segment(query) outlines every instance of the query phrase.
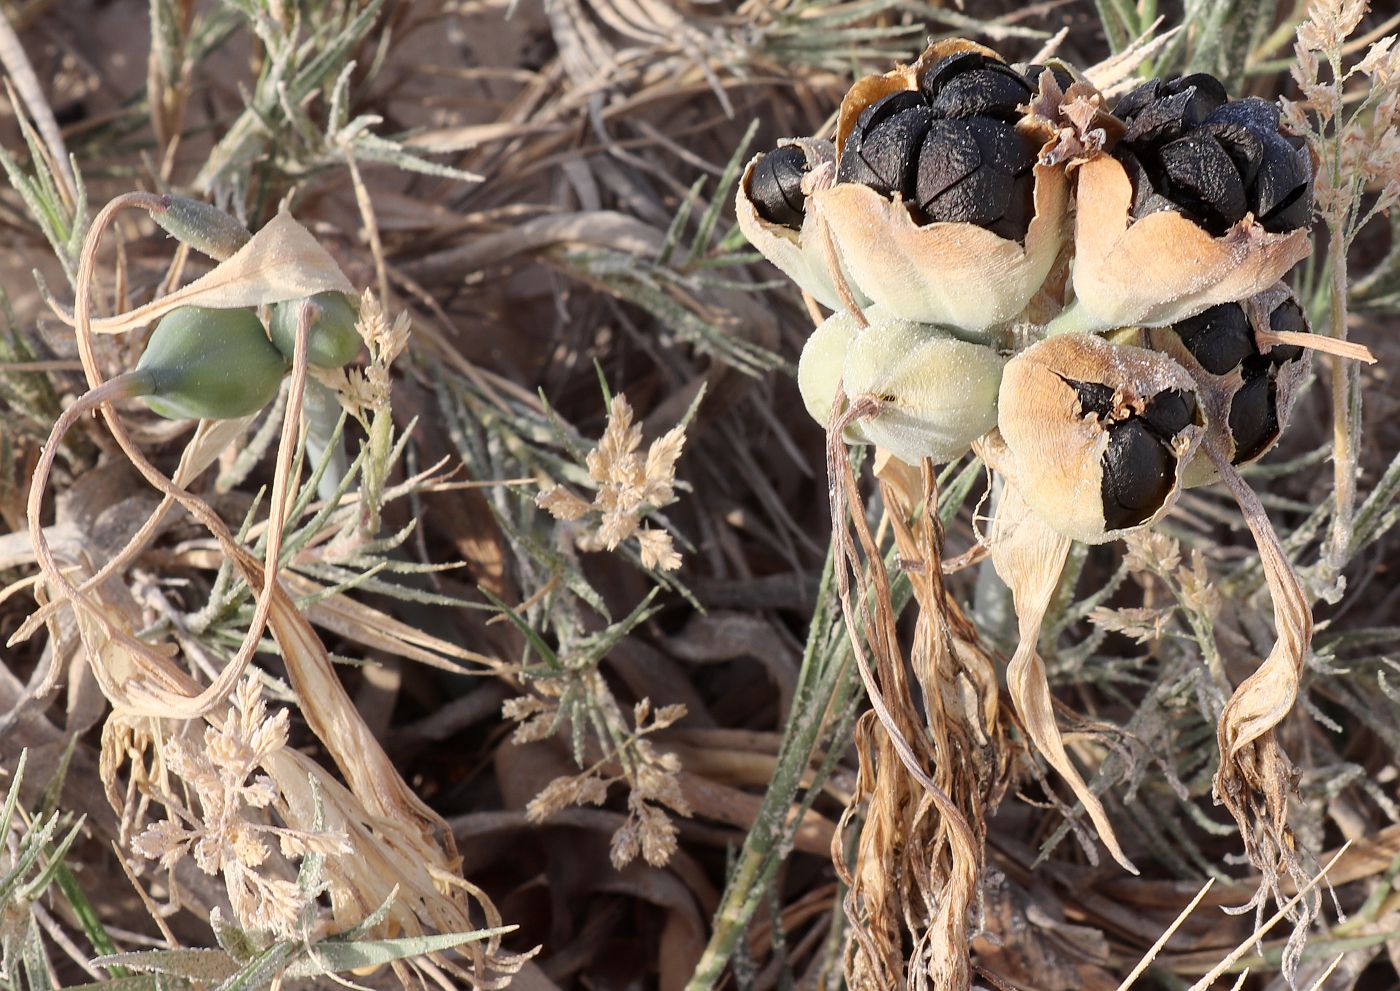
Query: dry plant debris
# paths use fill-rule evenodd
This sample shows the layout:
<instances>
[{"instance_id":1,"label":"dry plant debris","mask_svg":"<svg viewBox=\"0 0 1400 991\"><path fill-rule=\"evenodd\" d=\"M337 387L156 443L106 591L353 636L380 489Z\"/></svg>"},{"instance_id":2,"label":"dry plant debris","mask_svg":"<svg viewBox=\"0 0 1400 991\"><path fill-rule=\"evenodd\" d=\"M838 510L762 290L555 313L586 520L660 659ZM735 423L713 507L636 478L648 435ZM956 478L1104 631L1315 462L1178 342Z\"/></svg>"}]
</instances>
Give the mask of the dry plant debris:
<instances>
[{"instance_id":1,"label":"dry plant debris","mask_svg":"<svg viewBox=\"0 0 1400 991\"><path fill-rule=\"evenodd\" d=\"M9 4L0 23L9 112L0 116L0 640L0 988L520 987L799 988L1392 988L1400 959L1400 719L1393 577L1400 411L1391 380L1400 300L1400 16L1356 0L1187 4L1159 23L1153 3L639 2L153 0L135 20L125 4Z\"/></svg>"}]
</instances>

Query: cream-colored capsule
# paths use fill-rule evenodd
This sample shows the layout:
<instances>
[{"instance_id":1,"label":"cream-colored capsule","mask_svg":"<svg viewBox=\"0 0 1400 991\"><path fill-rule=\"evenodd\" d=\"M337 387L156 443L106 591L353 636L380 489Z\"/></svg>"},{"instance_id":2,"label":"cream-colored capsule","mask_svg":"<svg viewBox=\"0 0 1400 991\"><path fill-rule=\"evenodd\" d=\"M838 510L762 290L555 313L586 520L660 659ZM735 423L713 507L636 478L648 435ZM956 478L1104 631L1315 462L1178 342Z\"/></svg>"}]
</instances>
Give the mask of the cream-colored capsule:
<instances>
[{"instance_id":1,"label":"cream-colored capsule","mask_svg":"<svg viewBox=\"0 0 1400 991\"><path fill-rule=\"evenodd\" d=\"M843 365L845 389L848 397L871 396L879 402L879 412L859 422L863 436L911 465L926 457L940 463L957 459L968 451L972 442L996 426L998 390L1005 361L993 348L960 340L948 328L883 317L857 333L848 350Z\"/></svg>"},{"instance_id":2,"label":"cream-colored capsule","mask_svg":"<svg viewBox=\"0 0 1400 991\"><path fill-rule=\"evenodd\" d=\"M1205 429L1195 383L1187 371L1164 353L1109 342L1093 335L1055 335L1034 345L1007 362L1000 389L998 424L1018 486L1029 506L1052 528L1073 539L1095 544L1118 538L1129 530L1158 521L1179 495L1184 467L1194 453Z\"/></svg>"},{"instance_id":3,"label":"cream-colored capsule","mask_svg":"<svg viewBox=\"0 0 1400 991\"><path fill-rule=\"evenodd\" d=\"M753 246L803 290L827 308L838 309L846 305L833 280L832 260L820 225L824 222L810 206L810 193L813 188L829 183L835 172L835 151L831 141L800 138L781 142L779 150L796 146L806 158L807 172L801 181L802 219L796 228L764 218L752 194L758 168L769 155L756 155L744 168L736 194L736 214L740 229ZM847 275L842 275L857 304L866 305L870 301L856 289Z\"/></svg>"}]
</instances>

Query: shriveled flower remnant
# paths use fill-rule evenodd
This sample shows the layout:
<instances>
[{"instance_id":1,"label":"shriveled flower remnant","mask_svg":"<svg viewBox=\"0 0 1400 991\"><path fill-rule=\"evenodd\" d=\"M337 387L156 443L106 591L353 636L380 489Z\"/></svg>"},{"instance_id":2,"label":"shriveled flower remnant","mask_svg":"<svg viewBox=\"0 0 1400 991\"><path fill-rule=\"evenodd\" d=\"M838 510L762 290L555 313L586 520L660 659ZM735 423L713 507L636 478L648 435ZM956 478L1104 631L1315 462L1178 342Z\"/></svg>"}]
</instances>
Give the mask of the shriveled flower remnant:
<instances>
[{"instance_id":1,"label":"shriveled flower remnant","mask_svg":"<svg viewBox=\"0 0 1400 991\"><path fill-rule=\"evenodd\" d=\"M267 839L276 838L282 856L292 861L311 853L350 853L349 844L339 835L294 830L254 821L253 810L267 809L279 798L277 786L269 776L255 773L267 758L287 745L288 713L284 708L269 718L257 674L251 672L237 688L221 726L206 727L201 748L180 735L163 742L161 752L167 769L193 791L198 810L185 809L176 795L162 796L170 817L147 827L131 844L136 851L170 869L188 854L207 875L222 873L233 910L244 928L295 938L308 895L295 881L273 876Z\"/></svg>"},{"instance_id":2,"label":"shriveled flower remnant","mask_svg":"<svg viewBox=\"0 0 1400 991\"><path fill-rule=\"evenodd\" d=\"M597 485L591 504L559 485L548 488L535 497L537 504L559 520L577 521L594 512L599 515L576 541L582 550L614 550L625 540L636 537L643 566L664 571L679 569L682 560L667 531L641 525L642 515L675 501L675 467L685 442L685 425L676 426L651 444L644 456L640 451L643 430L633 422L633 409L621 393L612 399L606 429L596 448L587 454L586 463L590 479Z\"/></svg>"}]
</instances>

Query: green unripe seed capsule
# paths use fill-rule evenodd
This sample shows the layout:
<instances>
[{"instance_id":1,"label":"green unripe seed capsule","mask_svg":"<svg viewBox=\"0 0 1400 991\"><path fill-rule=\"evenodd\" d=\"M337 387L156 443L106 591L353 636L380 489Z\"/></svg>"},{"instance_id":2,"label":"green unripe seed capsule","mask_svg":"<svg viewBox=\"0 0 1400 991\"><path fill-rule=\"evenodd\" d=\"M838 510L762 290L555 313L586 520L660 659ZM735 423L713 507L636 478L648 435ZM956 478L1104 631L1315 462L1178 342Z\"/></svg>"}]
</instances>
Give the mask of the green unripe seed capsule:
<instances>
[{"instance_id":1,"label":"green unripe seed capsule","mask_svg":"<svg viewBox=\"0 0 1400 991\"><path fill-rule=\"evenodd\" d=\"M258 317L249 309L214 309L188 306L173 311L160 320L135 370L136 388L154 412L169 419L230 419L253 413L274 399L288 364L269 340Z\"/></svg>"},{"instance_id":2,"label":"green unripe seed capsule","mask_svg":"<svg viewBox=\"0 0 1400 991\"><path fill-rule=\"evenodd\" d=\"M298 317L304 305L310 305L311 309L308 343L308 362L320 368L339 368L354 359L359 352L362 340L356 327L357 314L350 298L340 292L326 291L310 297L279 303L273 306L269 325L272 342L287 360L291 361L294 354Z\"/></svg>"},{"instance_id":3,"label":"green unripe seed capsule","mask_svg":"<svg viewBox=\"0 0 1400 991\"><path fill-rule=\"evenodd\" d=\"M251 240L250 232L233 217L210 204L177 195L167 195L162 198L163 209L152 210L151 216L159 226L180 240L218 261L226 260Z\"/></svg>"}]
</instances>

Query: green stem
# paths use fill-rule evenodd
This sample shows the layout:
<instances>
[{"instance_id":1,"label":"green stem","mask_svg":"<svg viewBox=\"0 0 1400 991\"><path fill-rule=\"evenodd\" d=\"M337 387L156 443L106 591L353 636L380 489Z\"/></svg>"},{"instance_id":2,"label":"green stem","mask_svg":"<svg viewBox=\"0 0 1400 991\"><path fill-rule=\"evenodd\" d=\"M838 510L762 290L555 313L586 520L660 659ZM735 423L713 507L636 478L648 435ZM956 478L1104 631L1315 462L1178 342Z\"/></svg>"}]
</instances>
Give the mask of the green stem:
<instances>
[{"instance_id":1,"label":"green stem","mask_svg":"<svg viewBox=\"0 0 1400 991\"><path fill-rule=\"evenodd\" d=\"M317 494L322 499L328 501L336 497L350 467L350 460L345 450L343 440L337 433L342 414L342 408L334 392L315 379L308 377L305 384L303 413L307 426L307 448L310 466L313 471L325 460L330 460L317 485Z\"/></svg>"},{"instance_id":2,"label":"green stem","mask_svg":"<svg viewBox=\"0 0 1400 991\"><path fill-rule=\"evenodd\" d=\"M1071 333L1077 334L1097 332L1104 329L1101 324L1083 305L1076 301L1056 315L1044 328L1044 337L1049 337Z\"/></svg>"}]
</instances>

